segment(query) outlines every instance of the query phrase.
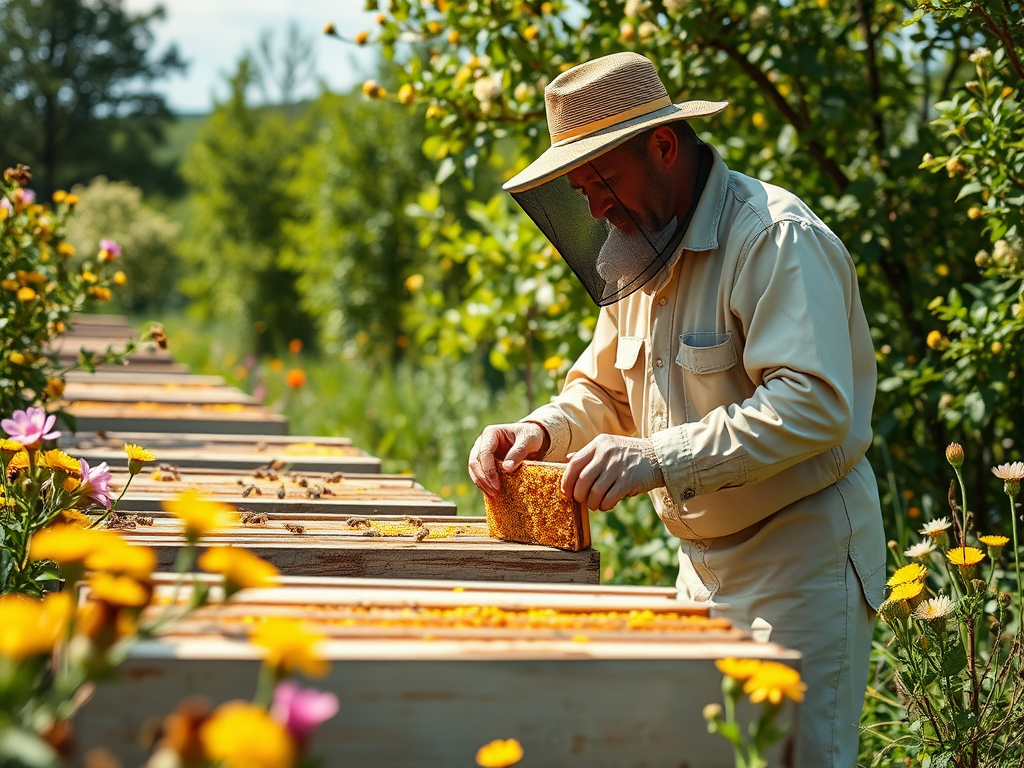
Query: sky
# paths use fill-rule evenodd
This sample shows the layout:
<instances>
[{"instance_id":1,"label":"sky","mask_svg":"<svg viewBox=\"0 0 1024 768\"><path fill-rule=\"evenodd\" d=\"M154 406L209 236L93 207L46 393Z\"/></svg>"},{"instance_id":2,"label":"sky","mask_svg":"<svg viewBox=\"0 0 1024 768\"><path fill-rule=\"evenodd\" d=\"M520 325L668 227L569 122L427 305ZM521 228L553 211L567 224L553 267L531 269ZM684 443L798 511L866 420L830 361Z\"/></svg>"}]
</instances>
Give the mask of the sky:
<instances>
[{"instance_id":1,"label":"sky","mask_svg":"<svg viewBox=\"0 0 1024 768\"><path fill-rule=\"evenodd\" d=\"M206 112L212 109L215 96L223 100L227 93L225 77L233 71L241 55L247 50L255 50L264 30L274 30L278 43L283 41L289 25L296 21L303 34L313 40L317 73L332 90L346 89L370 77L376 53L372 47L362 48L322 35L323 26L331 20L339 33L350 38L359 30L374 30L376 12L364 12L364 0L162 0L124 0L124 6L131 11L148 11L158 5L164 5L166 17L152 25L158 52L173 42L189 66L184 75L178 74L156 84L156 90L165 96L171 110L180 113ZM316 83L309 83L298 96L312 95L317 91Z\"/></svg>"}]
</instances>

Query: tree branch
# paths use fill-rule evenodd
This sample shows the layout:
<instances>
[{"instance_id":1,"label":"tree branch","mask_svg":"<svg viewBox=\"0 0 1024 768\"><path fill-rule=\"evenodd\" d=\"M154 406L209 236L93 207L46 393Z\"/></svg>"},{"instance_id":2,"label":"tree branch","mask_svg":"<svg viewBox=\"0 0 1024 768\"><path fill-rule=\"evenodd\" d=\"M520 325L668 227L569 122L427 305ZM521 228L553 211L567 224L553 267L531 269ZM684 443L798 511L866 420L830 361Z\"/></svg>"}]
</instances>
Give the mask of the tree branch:
<instances>
[{"instance_id":1,"label":"tree branch","mask_svg":"<svg viewBox=\"0 0 1024 768\"><path fill-rule=\"evenodd\" d=\"M1016 52L1012 38L1005 30L1000 28L980 3L975 2L972 7L983 19L985 26L988 27L992 34L1004 44L1012 65L1017 75L1018 79L1024 80L1024 68Z\"/></svg>"}]
</instances>

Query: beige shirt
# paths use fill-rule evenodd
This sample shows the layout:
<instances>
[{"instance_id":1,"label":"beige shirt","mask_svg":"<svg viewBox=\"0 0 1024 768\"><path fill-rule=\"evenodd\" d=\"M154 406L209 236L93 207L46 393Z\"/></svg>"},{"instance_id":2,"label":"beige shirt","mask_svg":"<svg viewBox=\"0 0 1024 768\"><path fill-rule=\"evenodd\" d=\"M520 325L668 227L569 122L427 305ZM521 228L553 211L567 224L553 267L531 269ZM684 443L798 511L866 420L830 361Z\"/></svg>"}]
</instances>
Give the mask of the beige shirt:
<instances>
[{"instance_id":1,"label":"beige shirt","mask_svg":"<svg viewBox=\"0 0 1024 768\"><path fill-rule=\"evenodd\" d=\"M551 437L547 460L561 460L602 433L650 437L661 464L665 486L650 493L659 514L672 534L690 540L729 536L840 480L863 458L871 440L870 416L877 382L874 351L860 299L854 262L843 244L801 200L785 190L729 170L716 151L708 182L666 281L656 292L638 291L601 311L591 343L570 371L561 394L524 419L542 424ZM852 518L879 515L877 495L860 505L868 508L848 511L855 531L866 521Z\"/></svg>"}]
</instances>

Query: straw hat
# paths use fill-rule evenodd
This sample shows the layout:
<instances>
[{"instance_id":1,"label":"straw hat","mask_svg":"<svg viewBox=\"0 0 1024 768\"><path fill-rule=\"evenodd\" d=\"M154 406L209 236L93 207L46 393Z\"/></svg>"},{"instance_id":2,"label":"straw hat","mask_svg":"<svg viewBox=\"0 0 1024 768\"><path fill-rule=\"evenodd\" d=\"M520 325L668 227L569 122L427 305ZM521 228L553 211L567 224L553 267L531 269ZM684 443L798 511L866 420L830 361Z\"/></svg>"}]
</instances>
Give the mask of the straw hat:
<instances>
[{"instance_id":1,"label":"straw hat","mask_svg":"<svg viewBox=\"0 0 1024 768\"><path fill-rule=\"evenodd\" d=\"M651 61L644 56L631 52L622 52L598 58L569 69L553 80L544 90L551 147L525 169L503 185L504 190L515 193L530 189L560 176L650 128L677 120L711 116L722 111L729 103L695 100L673 104Z\"/></svg>"}]
</instances>

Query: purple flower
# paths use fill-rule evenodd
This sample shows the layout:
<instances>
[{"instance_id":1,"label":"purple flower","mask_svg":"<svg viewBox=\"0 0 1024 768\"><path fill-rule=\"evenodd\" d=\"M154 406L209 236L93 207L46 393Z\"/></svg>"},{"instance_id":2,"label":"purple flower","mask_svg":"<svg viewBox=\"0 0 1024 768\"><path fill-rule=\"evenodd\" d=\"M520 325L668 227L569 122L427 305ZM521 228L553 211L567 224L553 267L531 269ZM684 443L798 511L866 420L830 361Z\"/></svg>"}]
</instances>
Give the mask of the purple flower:
<instances>
[{"instance_id":1,"label":"purple flower","mask_svg":"<svg viewBox=\"0 0 1024 768\"><path fill-rule=\"evenodd\" d=\"M0 425L9 436L27 448L37 448L40 441L55 439L62 434L58 431L51 431L56 419L55 415L49 415L41 408L30 407L25 411L20 410L13 413L11 419L0 420Z\"/></svg>"},{"instance_id":2,"label":"purple flower","mask_svg":"<svg viewBox=\"0 0 1024 768\"><path fill-rule=\"evenodd\" d=\"M33 204L35 202L36 196L35 192L29 189L19 188L14 191L14 194L18 199L21 205L26 207Z\"/></svg>"},{"instance_id":3,"label":"purple flower","mask_svg":"<svg viewBox=\"0 0 1024 768\"><path fill-rule=\"evenodd\" d=\"M111 506L111 499L113 494L109 487L111 475L107 462L103 462L91 469L85 459L79 459L82 478L77 490L81 497L87 497L99 504L105 509L109 510Z\"/></svg>"},{"instance_id":4,"label":"purple flower","mask_svg":"<svg viewBox=\"0 0 1024 768\"><path fill-rule=\"evenodd\" d=\"M278 684L274 692L274 699L271 711L273 717L284 726L300 745L305 743L320 724L330 719L339 711L339 700L333 693L320 691L312 688L303 689L293 682L287 680Z\"/></svg>"},{"instance_id":5,"label":"purple flower","mask_svg":"<svg viewBox=\"0 0 1024 768\"><path fill-rule=\"evenodd\" d=\"M109 262L121 256L121 246L113 240L109 239L101 239L99 256L102 261Z\"/></svg>"}]
</instances>

